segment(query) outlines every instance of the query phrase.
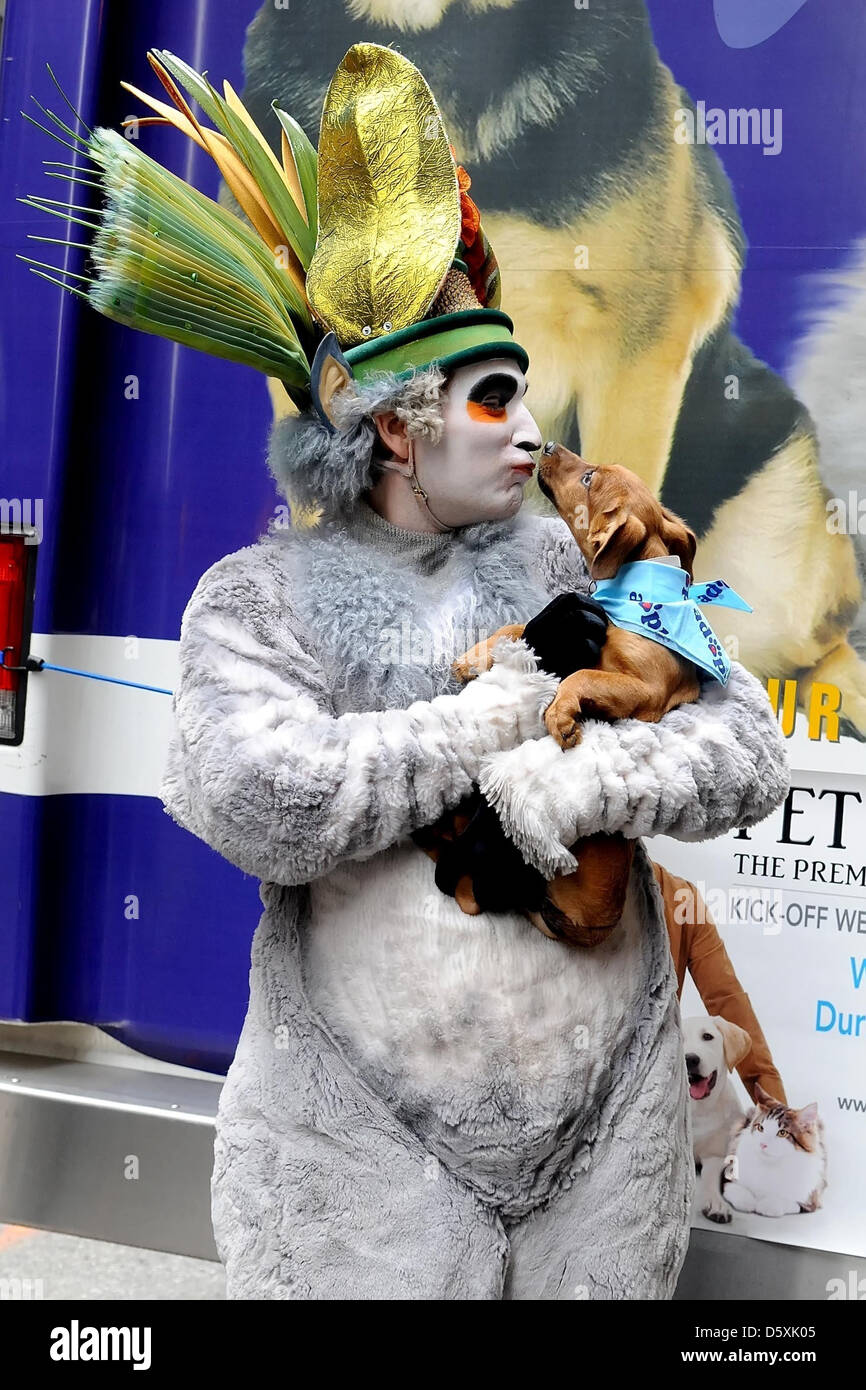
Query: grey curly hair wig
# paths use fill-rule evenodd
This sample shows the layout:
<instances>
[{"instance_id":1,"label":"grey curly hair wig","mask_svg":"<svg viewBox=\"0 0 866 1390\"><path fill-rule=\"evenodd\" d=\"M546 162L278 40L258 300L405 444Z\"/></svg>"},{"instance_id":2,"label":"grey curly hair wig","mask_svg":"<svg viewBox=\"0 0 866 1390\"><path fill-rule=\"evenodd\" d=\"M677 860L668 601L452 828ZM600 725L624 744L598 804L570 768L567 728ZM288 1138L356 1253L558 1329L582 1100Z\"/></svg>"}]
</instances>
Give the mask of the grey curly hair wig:
<instances>
[{"instance_id":1,"label":"grey curly hair wig","mask_svg":"<svg viewBox=\"0 0 866 1390\"><path fill-rule=\"evenodd\" d=\"M333 408L338 430L332 434L313 410L279 420L272 429L267 463L281 493L293 505L320 508L325 516L348 511L382 473L382 460L389 456L377 432L373 416L393 410L406 423L409 433L438 443L443 429L442 398L450 377L435 363L415 371L410 378L400 379L394 373L380 372L362 383L354 381L334 397Z\"/></svg>"}]
</instances>

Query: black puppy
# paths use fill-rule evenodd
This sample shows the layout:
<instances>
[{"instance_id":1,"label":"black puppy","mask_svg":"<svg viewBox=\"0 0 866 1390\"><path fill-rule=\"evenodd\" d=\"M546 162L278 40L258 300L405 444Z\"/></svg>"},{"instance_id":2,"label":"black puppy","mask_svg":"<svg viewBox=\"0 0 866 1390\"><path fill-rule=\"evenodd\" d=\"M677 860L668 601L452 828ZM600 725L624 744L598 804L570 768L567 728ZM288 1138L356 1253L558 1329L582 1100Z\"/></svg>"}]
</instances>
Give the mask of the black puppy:
<instances>
[{"instance_id":1,"label":"black puppy","mask_svg":"<svg viewBox=\"0 0 866 1390\"><path fill-rule=\"evenodd\" d=\"M435 881L439 890L457 899L465 909L494 912L542 910L548 883L540 872L524 861L515 844L506 836L498 817L481 792L475 787L471 795L441 821L412 835L416 843L436 859ZM592 599L575 593L564 593L554 598L524 629L523 640L534 650L541 668L563 680L577 670L597 666L605 639L608 620L605 610Z\"/></svg>"}]
</instances>

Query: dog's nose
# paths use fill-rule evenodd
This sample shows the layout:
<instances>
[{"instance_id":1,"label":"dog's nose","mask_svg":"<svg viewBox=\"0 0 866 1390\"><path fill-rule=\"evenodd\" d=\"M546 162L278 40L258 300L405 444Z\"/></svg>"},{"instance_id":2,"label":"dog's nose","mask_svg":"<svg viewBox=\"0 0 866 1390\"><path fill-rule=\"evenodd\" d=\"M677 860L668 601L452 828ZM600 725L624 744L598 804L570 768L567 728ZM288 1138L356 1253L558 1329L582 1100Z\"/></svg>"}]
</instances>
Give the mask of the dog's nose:
<instances>
[{"instance_id":1,"label":"dog's nose","mask_svg":"<svg viewBox=\"0 0 866 1390\"><path fill-rule=\"evenodd\" d=\"M693 1071L697 1069L700 1060L698 1055L693 1053L687 1053L685 1058L687 1067L689 1071Z\"/></svg>"},{"instance_id":2,"label":"dog's nose","mask_svg":"<svg viewBox=\"0 0 866 1390\"><path fill-rule=\"evenodd\" d=\"M545 443L543 450L543 455L550 455L555 452L558 446L556 440L550 440Z\"/></svg>"}]
</instances>

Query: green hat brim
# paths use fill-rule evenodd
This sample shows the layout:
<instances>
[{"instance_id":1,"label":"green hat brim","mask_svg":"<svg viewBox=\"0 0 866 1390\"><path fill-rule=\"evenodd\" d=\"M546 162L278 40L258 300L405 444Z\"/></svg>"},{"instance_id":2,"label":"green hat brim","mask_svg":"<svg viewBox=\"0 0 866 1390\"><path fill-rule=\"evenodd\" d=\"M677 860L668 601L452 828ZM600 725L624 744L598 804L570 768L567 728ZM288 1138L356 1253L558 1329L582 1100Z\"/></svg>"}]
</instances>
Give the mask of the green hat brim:
<instances>
[{"instance_id":1,"label":"green hat brim","mask_svg":"<svg viewBox=\"0 0 866 1390\"><path fill-rule=\"evenodd\" d=\"M524 373L528 369L529 353L513 338L513 321L501 310L480 308L449 313L426 319L347 350L344 355L356 379L362 381L379 371L393 372L400 379L408 377L415 371L436 362L442 369L461 366L474 361L503 356L515 358Z\"/></svg>"}]
</instances>

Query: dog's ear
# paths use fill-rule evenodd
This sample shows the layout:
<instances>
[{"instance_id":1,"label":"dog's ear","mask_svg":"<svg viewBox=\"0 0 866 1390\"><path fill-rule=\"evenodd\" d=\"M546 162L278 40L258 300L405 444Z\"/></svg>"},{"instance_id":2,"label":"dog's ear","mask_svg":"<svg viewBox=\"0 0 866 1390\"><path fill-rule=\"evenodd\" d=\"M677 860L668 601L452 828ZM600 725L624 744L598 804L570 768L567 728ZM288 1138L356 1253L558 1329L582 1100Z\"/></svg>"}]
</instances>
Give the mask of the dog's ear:
<instances>
[{"instance_id":1,"label":"dog's ear","mask_svg":"<svg viewBox=\"0 0 866 1390\"><path fill-rule=\"evenodd\" d=\"M589 568L591 577L595 579L605 579L613 577L627 557L646 537L647 529L643 521L626 507L622 506L593 520L587 539L594 552Z\"/></svg>"},{"instance_id":2,"label":"dog's ear","mask_svg":"<svg viewBox=\"0 0 866 1390\"><path fill-rule=\"evenodd\" d=\"M662 516L661 539L670 552L678 556L684 569L692 575L697 543L697 536L680 517L666 507L662 507Z\"/></svg>"},{"instance_id":3,"label":"dog's ear","mask_svg":"<svg viewBox=\"0 0 866 1390\"><path fill-rule=\"evenodd\" d=\"M712 1020L722 1034L725 1065L730 1072L748 1053L752 1046L750 1035L741 1027L728 1021L720 1016L714 1016Z\"/></svg>"}]
</instances>

